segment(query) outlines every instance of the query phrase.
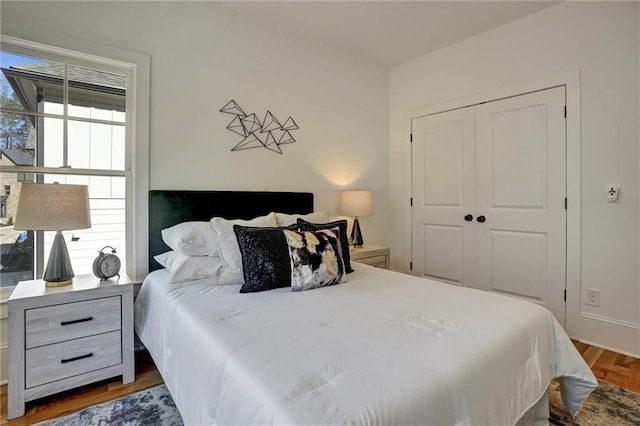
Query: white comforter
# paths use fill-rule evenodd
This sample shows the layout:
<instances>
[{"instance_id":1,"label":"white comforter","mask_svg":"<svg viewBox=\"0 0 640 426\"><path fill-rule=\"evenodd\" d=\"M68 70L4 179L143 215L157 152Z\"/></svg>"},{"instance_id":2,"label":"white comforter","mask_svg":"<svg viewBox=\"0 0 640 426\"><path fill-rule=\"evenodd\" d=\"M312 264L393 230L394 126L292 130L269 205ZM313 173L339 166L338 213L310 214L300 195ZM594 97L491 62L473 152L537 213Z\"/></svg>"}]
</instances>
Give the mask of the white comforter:
<instances>
[{"instance_id":1,"label":"white comforter","mask_svg":"<svg viewBox=\"0 0 640 426\"><path fill-rule=\"evenodd\" d=\"M135 303L135 331L150 352L186 424L319 425L352 424L405 425L512 425L541 398L552 378L561 377L563 398L570 414L576 414L591 391L597 386L597 381L555 318L543 307L509 297L450 285L355 263L356 271L341 285L293 293L287 288L252 294L239 294L239 286L218 286L210 279L181 284L169 284L167 270L154 271L146 278Z\"/></svg>"}]
</instances>

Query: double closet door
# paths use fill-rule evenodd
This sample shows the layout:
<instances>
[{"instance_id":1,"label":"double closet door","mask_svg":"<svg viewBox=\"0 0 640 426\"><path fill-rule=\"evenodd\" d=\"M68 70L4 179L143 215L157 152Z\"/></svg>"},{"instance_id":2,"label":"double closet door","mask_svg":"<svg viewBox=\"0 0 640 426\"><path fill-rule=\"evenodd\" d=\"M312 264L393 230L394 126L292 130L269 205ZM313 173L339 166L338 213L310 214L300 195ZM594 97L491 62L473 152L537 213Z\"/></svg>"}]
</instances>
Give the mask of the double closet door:
<instances>
[{"instance_id":1,"label":"double closet door","mask_svg":"<svg viewBox=\"0 0 640 426\"><path fill-rule=\"evenodd\" d=\"M565 87L563 86L412 119L412 270L414 274L450 283L523 298L546 306L564 326L565 316L566 222L566 149Z\"/></svg>"}]
</instances>

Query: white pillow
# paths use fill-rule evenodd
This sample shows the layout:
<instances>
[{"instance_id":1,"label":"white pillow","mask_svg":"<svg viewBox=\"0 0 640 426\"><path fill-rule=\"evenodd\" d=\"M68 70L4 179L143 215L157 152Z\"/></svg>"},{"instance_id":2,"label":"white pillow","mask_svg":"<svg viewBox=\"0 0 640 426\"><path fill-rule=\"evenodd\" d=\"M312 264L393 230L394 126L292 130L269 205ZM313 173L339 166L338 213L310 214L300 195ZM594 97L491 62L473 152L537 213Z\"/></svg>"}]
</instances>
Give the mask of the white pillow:
<instances>
[{"instance_id":1,"label":"white pillow","mask_svg":"<svg viewBox=\"0 0 640 426\"><path fill-rule=\"evenodd\" d=\"M277 227L275 212L272 212L265 216L261 216L250 220L244 220L238 219L230 220L219 217L215 217L211 219L210 224L217 238L219 249L219 254L222 261L222 270L219 281L219 285L243 284L244 280L242 260L242 257L236 236L233 229L234 224L246 226L263 227Z\"/></svg>"},{"instance_id":2,"label":"white pillow","mask_svg":"<svg viewBox=\"0 0 640 426\"><path fill-rule=\"evenodd\" d=\"M219 276L222 268L222 262L218 256L189 256L174 251L170 251L154 256L154 259L171 273L170 282L175 283L190 281Z\"/></svg>"},{"instance_id":3,"label":"white pillow","mask_svg":"<svg viewBox=\"0 0 640 426\"><path fill-rule=\"evenodd\" d=\"M185 255L192 256L212 256L218 254L218 245L216 237L211 228L208 221L191 221L180 223L168 228L163 229L161 233L163 240L172 250Z\"/></svg>"},{"instance_id":4,"label":"white pillow","mask_svg":"<svg viewBox=\"0 0 640 426\"><path fill-rule=\"evenodd\" d=\"M297 223L297 219L300 218L312 223L319 223L323 224L329 222L329 213L325 211L317 211L307 214L295 214L275 213L276 217L277 226L288 226Z\"/></svg>"}]
</instances>

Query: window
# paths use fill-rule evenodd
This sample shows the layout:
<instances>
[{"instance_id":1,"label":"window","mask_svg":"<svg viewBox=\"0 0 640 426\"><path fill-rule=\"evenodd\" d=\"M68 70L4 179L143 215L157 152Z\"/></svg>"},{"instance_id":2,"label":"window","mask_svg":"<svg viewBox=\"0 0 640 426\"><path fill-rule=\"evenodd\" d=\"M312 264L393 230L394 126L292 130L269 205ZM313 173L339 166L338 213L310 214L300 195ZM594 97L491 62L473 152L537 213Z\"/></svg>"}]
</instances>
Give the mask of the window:
<instances>
[{"instance_id":1,"label":"window","mask_svg":"<svg viewBox=\"0 0 640 426\"><path fill-rule=\"evenodd\" d=\"M87 184L89 189L92 226L88 229L64 232L75 275L92 273L92 261L104 246L114 246L122 262L121 272L127 272L135 278L134 267L133 238L127 238L134 228L132 211L141 204L136 201L136 188L146 189L146 179L138 179L137 185L132 182L134 138L131 107L134 103L135 65L3 37L0 52L0 146L2 153L0 176L4 183L6 202L2 203L5 220L0 225L0 286L11 286L22 280L41 277L55 233L14 230L12 225L22 182Z\"/></svg>"},{"instance_id":2,"label":"window","mask_svg":"<svg viewBox=\"0 0 640 426\"><path fill-rule=\"evenodd\" d=\"M28 173L18 172L17 174L16 172L17 181L20 182L32 182L34 181L34 177L32 173Z\"/></svg>"}]
</instances>

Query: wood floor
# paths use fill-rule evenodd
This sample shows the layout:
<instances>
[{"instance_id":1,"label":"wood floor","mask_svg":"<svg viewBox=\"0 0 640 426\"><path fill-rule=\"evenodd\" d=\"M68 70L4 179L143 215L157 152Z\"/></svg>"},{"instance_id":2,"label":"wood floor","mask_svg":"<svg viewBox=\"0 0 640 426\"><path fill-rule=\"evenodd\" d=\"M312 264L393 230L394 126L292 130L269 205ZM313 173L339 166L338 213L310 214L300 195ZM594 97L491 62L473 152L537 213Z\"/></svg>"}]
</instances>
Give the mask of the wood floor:
<instances>
[{"instance_id":1,"label":"wood floor","mask_svg":"<svg viewBox=\"0 0 640 426\"><path fill-rule=\"evenodd\" d=\"M617 385L640 394L640 359L620 354L594 346L592 346L576 341L572 341L585 360L597 378Z\"/></svg>"},{"instance_id":2,"label":"wood floor","mask_svg":"<svg viewBox=\"0 0 640 426\"><path fill-rule=\"evenodd\" d=\"M0 386L0 424L11 426L17 426L28 425L45 420L66 415L80 410L87 407L127 395L162 383L162 379L147 352L139 351L136 355L136 381L124 386L119 379L109 380L70 391L36 401L27 404L25 416L7 422L7 385ZM611 351L574 341L574 344L594 373L597 378L620 386L640 394L640 359L619 354Z\"/></svg>"}]
</instances>

